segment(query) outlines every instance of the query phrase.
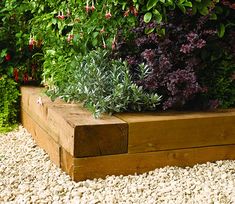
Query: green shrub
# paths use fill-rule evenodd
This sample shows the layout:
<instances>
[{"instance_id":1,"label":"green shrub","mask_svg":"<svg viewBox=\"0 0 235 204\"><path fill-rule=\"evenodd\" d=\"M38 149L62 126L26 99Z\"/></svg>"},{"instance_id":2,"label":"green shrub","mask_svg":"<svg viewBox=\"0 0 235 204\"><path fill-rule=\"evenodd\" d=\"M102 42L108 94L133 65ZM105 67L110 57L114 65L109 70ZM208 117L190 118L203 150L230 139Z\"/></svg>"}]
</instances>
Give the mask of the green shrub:
<instances>
[{"instance_id":1,"label":"green shrub","mask_svg":"<svg viewBox=\"0 0 235 204\"><path fill-rule=\"evenodd\" d=\"M110 113L128 111L134 111L155 110L161 98L157 94L145 93L142 88L133 83L129 73L129 69L126 62L123 62L119 60L112 60L110 59L107 51L98 49L90 52L85 56L75 56L70 63L67 64L66 69L61 69L60 72L56 69L53 68L45 70L47 74L46 78L50 79L50 75L54 83L49 84L48 94L52 97L60 96L63 100L69 101L73 100L83 102L84 106L93 112L95 116L99 116L102 113L106 112ZM141 66L140 69L140 77L143 77L148 72L148 68Z\"/></svg>"},{"instance_id":2,"label":"green shrub","mask_svg":"<svg viewBox=\"0 0 235 204\"><path fill-rule=\"evenodd\" d=\"M10 1L0 1L0 75L7 75L7 76L15 79L18 83L23 84L28 84L30 83L39 84L41 81L42 63L38 57L40 55L34 53L40 53L41 51L42 42L38 39L32 40L32 35L30 35L31 26L30 21L34 16L25 0L12 0Z\"/></svg>"},{"instance_id":3,"label":"green shrub","mask_svg":"<svg viewBox=\"0 0 235 204\"><path fill-rule=\"evenodd\" d=\"M19 100L19 90L18 90L16 82L15 82L11 79L7 78L4 74L4 76L0 77L0 99L1 97L0 104L0 133L8 131L15 127L15 125L17 122L18 113L19 107L18 98Z\"/></svg>"}]
</instances>

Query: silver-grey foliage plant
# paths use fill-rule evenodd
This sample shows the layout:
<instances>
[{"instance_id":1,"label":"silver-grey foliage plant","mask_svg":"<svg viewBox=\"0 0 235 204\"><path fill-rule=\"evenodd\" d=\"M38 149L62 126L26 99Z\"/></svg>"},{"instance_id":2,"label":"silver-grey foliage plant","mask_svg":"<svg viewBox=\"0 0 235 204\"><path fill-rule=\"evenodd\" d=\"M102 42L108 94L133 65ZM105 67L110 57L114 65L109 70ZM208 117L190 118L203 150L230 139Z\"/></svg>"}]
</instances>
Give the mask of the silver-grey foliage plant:
<instances>
[{"instance_id":1,"label":"silver-grey foliage plant","mask_svg":"<svg viewBox=\"0 0 235 204\"><path fill-rule=\"evenodd\" d=\"M56 83L48 89L48 94L53 97L59 97L67 101L76 101L83 102L84 106L93 112L94 116L98 117L103 113L108 113L132 111L144 111L157 109L157 107L161 99L162 98L155 93L146 93L141 86L137 86L132 80L127 63L120 60L111 60L107 51L99 49L100 50L94 50L83 56L75 56L71 62L67 64L66 73L61 73L60 77L64 76L65 79L60 79L64 83ZM140 78L144 77L145 73L149 71L147 66L141 65L140 68ZM48 80L53 82L53 78Z\"/></svg>"}]
</instances>

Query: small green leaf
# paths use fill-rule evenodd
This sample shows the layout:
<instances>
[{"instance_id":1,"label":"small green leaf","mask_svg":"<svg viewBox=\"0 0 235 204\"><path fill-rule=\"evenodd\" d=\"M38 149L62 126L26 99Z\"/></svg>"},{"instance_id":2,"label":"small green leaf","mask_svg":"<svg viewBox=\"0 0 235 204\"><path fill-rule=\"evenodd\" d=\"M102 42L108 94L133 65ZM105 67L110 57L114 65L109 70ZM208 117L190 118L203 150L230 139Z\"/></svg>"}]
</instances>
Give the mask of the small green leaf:
<instances>
[{"instance_id":1,"label":"small green leaf","mask_svg":"<svg viewBox=\"0 0 235 204\"><path fill-rule=\"evenodd\" d=\"M147 5L147 10L149 11L151 9L157 4L158 0L148 0Z\"/></svg>"},{"instance_id":2,"label":"small green leaf","mask_svg":"<svg viewBox=\"0 0 235 204\"><path fill-rule=\"evenodd\" d=\"M7 49L3 49L1 52L1 57L5 57L7 53Z\"/></svg>"},{"instance_id":3,"label":"small green leaf","mask_svg":"<svg viewBox=\"0 0 235 204\"><path fill-rule=\"evenodd\" d=\"M165 34L165 28L161 28L163 29L158 30L158 35L160 36L164 36Z\"/></svg>"},{"instance_id":4,"label":"small green leaf","mask_svg":"<svg viewBox=\"0 0 235 204\"><path fill-rule=\"evenodd\" d=\"M151 12L147 12L144 16L144 21L145 23L149 23L151 21L152 17L152 13Z\"/></svg>"},{"instance_id":5,"label":"small green leaf","mask_svg":"<svg viewBox=\"0 0 235 204\"><path fill-rule=\"evenodd\" d=\"M186 12L185 6L183 4L179 4L177 5L181 11L185 14Z\"/></svg>"},{"instance_id":6,"label":"small green leaf","mask_svg":"<svg viewBox=\"0 0 235 204\"><path fill-rule=\"evenodd\" d=\"M207 15L209 12L208 8L206 7L201 8L203 9L199 9L200 14L203 15Z\"/></svg>"},{"instance_id":7,"label":"small green leaf","mask_svg":"<svg viewBox=\"0 0 235 204\"><path fill-rule=\"evenodd\" d=\"M92 45L95 46L97 46L98 42L98 41L95 37L92 41Z\"/></svg>"},{"instance_id":8,"label":"small green leaf","mask_svg":"<svg viewBox=\"0 0 235 204\"><path fill-rule=\"evenodd\" d=\"M221 39L223 37L225 32L225 28L224 24L221 23L218 29L218 35Z\"/></svg>"},{"instance_id":9,"label":"small green leaf","mask_svg":"<svg viewBox=\"0 0 235 204\"><path fill-rule=\"evenodd\" d=\"M192 7L192 2L185 2L182 4L186 7Z\"/></svg>"},{"instance_id":10,"label":"small green leaf","mask_svg":"<svg viewBox=\"0 0 235 204\"><path fill-rule=\"evenodd\" d=\"M99 32L95 32L92 34L94 39L95 38L99 35Z\"/></svg>"},{"instance_id":11,"label":"small green leaf","mask_svg":"<svg viewBox=\"0 0 235 204\"><path fill-rule=\"evenodd\" d=\"M153 32L155 28L146 28L145 30L145 34L149 34Z\"/></svg>"},{"instance_id":12,"label":"small green leaf","mask_svg":"<svg viewBox=\"0 0 235 204\"><path fill-rule=\"evenodd\" d=\"M162 17L161 13L157 10L155 9L153 12L157 22L160 23L162 21Z\"/></svg>"},{"instance_id":13,"label":"small green leaf","mask_svg":"<svg viewBox=\"0 0 235 204\"><path fill-rule=\"evenodd\" d=\"M217 20L217 15L214 13L212 13L210 17L210 20Z\"/></svg>"}]
</instances>

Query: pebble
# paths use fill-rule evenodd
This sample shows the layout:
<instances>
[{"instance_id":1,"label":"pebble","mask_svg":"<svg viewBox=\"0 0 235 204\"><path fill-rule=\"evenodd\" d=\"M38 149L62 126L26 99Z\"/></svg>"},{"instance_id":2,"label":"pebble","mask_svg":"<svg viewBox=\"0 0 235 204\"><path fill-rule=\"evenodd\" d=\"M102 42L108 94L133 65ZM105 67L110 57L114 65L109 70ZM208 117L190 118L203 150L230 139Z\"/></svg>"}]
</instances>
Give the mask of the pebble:
<instances>
[{"instance_id":1,"label":"pebble","mask_svg":"<svg viewBox=\"0 0 235 204\"><path fill-rule=\"evenodd\" d=\"M96 204L100 203L115 204L129 204L148 203L146 204L164 203L168 204L205 203L224 204L235 203L235 161L218 161L214 163L207 163L184 168L176 167L169 167L160 168L150 172L138 175L137 174L126 176L108 176L104 179L97 178L97 179L78 182L73 181L50 161L48 156L42 149L37 146L29 133L21 126L17 130L0 136L0 204L11 203L16 203L23 204L27 203L78 204Z\"/></svg>"}]
</instances>

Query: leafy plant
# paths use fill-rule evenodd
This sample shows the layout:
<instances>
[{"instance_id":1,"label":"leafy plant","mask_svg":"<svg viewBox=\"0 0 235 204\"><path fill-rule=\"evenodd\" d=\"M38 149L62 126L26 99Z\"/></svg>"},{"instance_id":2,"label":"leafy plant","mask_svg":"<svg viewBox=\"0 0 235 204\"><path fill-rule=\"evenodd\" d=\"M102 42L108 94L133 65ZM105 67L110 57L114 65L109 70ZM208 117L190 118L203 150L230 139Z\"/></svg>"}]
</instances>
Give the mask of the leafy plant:
<instances>
[{"instance_id":1,"label":"leafy plant","mask_svg":"<svg viewBox=\"0 0 235 204\"><path fill-rule=\"evenodd\" d=\"M5 76L0 77L0 99L1 97L0 106L0 133L8 131L15 127L16 122L17 124L17 120L19 109L19 91L16 83L11 79L7 78L7 76L3 75Z\"/></svg>"},{"instance_id":2,"label":"leafy plant","mask_svg":"<svg viewBox=\"0 0 235 204\"><path fill-rule=\"evenodd\" d=\"M107 51L101 50L100 49L89 52L86 56L83 57L79 55L75 56L66 68L66 74L55 73L52 69L51 72L51 77L55 77L52 81L56 83L49 85L48 94L53 97L59 97L64 99L67 101L74 101L72 100L83 102L84 106L91 110L96 117L105 112L111 113L115 112L132 111L155 110L161 98L156 94L145 93L141 86L138 86L132 82L128 68L127 63L117 60L111 60ZM56 77L60 75L60 79ZM58 79L58 83L54 79ZM46 77L50 80L49 76ZM146 73L146 70L142 71ZM59 82L63 81L63 83Z\"/></svg>"},{"instance_id":3,"label":"leafy plant","mask_svg":"<svg viewBox=\"0 0 235 204\"><path fill-rule=\"evenodd\" d=\"M167 16L168 20L159 27L158 22L154 20L148 23L145 22L144 16L140 16L139 23L134 29L129 29L133 36L127 39L122 37L122 33L120 32L117 39L117 45L113 55L115 57L120 57L128 62L131 67L131 73L136 83L144 87L145 91L155 92L163 96L162 105L162 109L175 108L173 109L192 108L202 108L210 106L210 101L218 100L223 108L222 104L227 104L226 107L231 106L231 101L233 98L233 90L230 77L234 70L234 64L233 66L234 57L231 56L234 50L232 33L234 33L232 25L234 13L228 11L223 6L214 4L217 2L208 1L204 6L208 9L207 15L201 16L198 14L189 13L186 15L176 10L169 12ZM139 69L139 64L144 63L152 70L144 80L138 77ZM227 30L222 39L216 26L219 21L222 25L227 21ZM213 53L218 51L218 47L222 45L223 50L217 62L213 61ZM221 9L227 11L227 16L218 13L217 20L211 18L216 10ZM215 87L212 83L208 84L206 79L201 76L208 76L208 77L209 72L214 78L210 80L219 85ZM197 100L199 95L204 95L204 104L199 104ZM153 30L158 27L165 33L153 32ZM207 54L207 59L204 60L201 53ZM227 60L226 53L230 53L230 61ZM231 97L221 96L226 93L230 93ZM223 83L218 83L219 79L223 79ZM225 41L231 42L229 44L221 43ZM212 87L216 88L212 94ZM207 66L207 69L200 69ZM211 49L212 45L216 45ZM221 64L218 63L220 60Z\"/></svg>"},{"instance_id":4,"label":"leafy plant","mask_svg":"<svg viewBox=\"0 0 235 204\"><path fill-rule=\"evenodd\" d=\"M26 84L30 81L35 81L33 82L39 84L41 79L40 76L42 71L41 69L42 63L37 59L33 55L38 52L40 52L41 46L39 43L33 42L30 38L30 26L29 22L33 17L25 1L19 0L13 0L11 1L0 1L0 75L4 74L10 77L15 79L18 83L22 83Z\"/></svg>"}]
</instances>

